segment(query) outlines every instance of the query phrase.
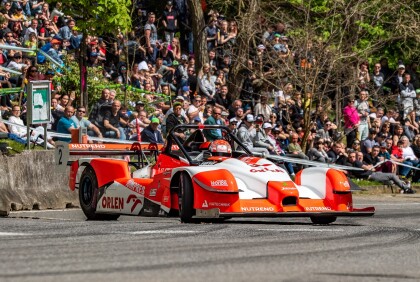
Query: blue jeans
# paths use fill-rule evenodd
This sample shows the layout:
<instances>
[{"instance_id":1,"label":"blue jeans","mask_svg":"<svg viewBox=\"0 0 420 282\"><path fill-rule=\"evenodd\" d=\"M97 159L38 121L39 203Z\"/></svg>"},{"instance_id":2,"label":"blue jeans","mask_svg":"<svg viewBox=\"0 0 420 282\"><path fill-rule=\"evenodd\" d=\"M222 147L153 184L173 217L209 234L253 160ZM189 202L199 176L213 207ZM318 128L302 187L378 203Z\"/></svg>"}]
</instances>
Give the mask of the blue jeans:
<instances>
[{"instance_id":1,"label":"blue jeans","mask_svg":"<svg viewBox=\"0 0 420 282\"><path fill-rule=\"evenodd\" d=\"M420 161L418 160L406 160L402 163L404 164L411 165L409 166L419 167L420 163ZM412 169L407 167L401 166L399 168L399 174L405 176L407 176L411 170Z\"/></svg>"},{"instance_id":2,"label":"blue jeans","mask_svg":"<svg viewBox=\"0 0 420 282\"><path fill-rule=\"evenodd\" d=\"M105 137L108 138L116 138L117 135L115 131L106 131L105 133ZM126 137L124 129L122 127L118 127L119 132L120 134L120 138L118 139L122 140L126 140Z\"/></svg>"}]
</instances>

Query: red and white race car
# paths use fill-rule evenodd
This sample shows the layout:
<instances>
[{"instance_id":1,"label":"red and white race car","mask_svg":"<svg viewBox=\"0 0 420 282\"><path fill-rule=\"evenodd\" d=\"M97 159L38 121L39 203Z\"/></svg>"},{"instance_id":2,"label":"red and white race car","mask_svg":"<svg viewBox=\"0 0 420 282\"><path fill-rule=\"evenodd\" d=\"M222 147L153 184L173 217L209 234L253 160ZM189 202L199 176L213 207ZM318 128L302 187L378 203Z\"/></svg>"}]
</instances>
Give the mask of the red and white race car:
<instances>
[{"instance_id":1,"label":"red and white race car","mask_svg":"<svg viewBox=\"0 0 420 282\"><path fill-rule=\"evenodd\" d=\"M236 217L309 217L315 224L326 224L334 222L338 216L370 216L374 214L374 207L359 209L353 208L352 191L346 175L338 169L318 166L304 169L297 173L294 182L282 167L266 158L254 156L226 127L215 125L180 125L170 132L164 146L160 147L153 144L115 145L112 154L117 155L138 155L140 159L134 162L121 159L98 157L82 157L71 163L70 190L79 189L80 206L88 219L116 219L121 215L136 215L157 216L162 215L179 216L182 222L193 222L196 218L225 219ZM69 148L73 154L94 154L110 155L109 151L99 151L86 145L84 150ZM205 141L202 130L217 130L224 139L211 142ZM186 142L178 138L174 133L179 131L192 133ZM154 164L149 163L150 159L155 160Z\"/></svg>"}]
</instances>

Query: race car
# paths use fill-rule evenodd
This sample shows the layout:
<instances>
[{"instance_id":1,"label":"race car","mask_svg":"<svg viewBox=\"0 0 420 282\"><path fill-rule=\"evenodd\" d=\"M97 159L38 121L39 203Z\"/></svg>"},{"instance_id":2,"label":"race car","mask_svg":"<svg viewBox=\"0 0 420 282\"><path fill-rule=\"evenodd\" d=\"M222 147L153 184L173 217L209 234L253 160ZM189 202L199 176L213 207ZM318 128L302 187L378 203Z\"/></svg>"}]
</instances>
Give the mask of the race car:
<instances>
[{"instance_id":1,"label":"race car","mask_svg":"<svg viewBox=\"0 0 420 282\"><path fill-rule=\"evenodd\" d=\"M256 156L243 145L227 127L218 125L178 125L168 134L166 142L163 147L152 144L138 143L121 150L113 149L112 155L126 155L125 159L82 156L71 164L70 181L70 189L79 191L80 206L89 220L115 220L121 215L168 216L179 216L182 222L188 223L203 219L217 220L238 217L309 217L314 224L328 224L334 222L338 216L373 216L375 209L371 207L359 209L353 207L352 190L344 172L337 168L317 166L304 169L297 173L294 182L279 162L274 162L262 156ZM202 132L207 130L215 130L221 138L208 143ZM107 155L111 153L92 149L87 144L85 151L72 152L79 155L88 154ZM185 141L174 132L183 132L189 136ZM139 156L137 162L132 161L133 155Z\"/></svg>"}]
</instances>

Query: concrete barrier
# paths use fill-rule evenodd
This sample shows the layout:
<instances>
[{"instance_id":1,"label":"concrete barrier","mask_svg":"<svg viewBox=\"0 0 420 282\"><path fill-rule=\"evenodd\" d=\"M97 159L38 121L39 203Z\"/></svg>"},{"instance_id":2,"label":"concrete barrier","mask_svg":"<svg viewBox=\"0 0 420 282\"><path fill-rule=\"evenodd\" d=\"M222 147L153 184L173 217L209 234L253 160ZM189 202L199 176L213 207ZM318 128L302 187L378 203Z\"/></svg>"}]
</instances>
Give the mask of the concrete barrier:
<instances>
[{"instance_id":1,"label":"concrete barrier","mask_svg":"<svg viewBox=\"0 0 420 282\"><path fill-rule=\"evenodd\" d=\"M54 151L26 151L21 154L10 157L0 156L0 215L7 216L11 210L53 209L59 209L79 205L78 198L78 194L69 190L68 185L69 170L65 173L57 173L55 170Z\"/></svg>"}]
</instances>

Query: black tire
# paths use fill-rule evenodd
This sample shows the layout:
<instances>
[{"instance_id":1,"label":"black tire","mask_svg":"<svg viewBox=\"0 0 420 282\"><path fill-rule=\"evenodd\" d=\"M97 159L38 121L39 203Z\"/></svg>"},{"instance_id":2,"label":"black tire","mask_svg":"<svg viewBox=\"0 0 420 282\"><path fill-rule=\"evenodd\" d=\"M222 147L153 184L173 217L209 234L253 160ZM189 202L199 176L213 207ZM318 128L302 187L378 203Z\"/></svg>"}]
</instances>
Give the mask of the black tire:
<instances>
[{"instance_id":1,"label":"black tire","mask_svg":"<svg viewBox=\"0 0 420 282\"><path fill-rule=\"evenodd\" d=\"M120 215L108 214L96 214L96 206L98 198L98 191L99 193L96 175L92 167L88 166L84 170L81 177L79 185L79 200L81 208L88 220L114 220L118 219Z\"/></svg>"},{"instance_id":2,"label":"black tire","mask_svg":"<svg viewBox=\"0 0 420 282\"><path fill-rule=\"evenodd\" d=\"M179 185L179 214L181 221L185 223L189 223L193 221L192 218L194 214L193 204L194 198L192 184L191 180L188 174L186 173L182 173L180 174Z\"/></svg>"},{"instance_id":3,"label":"black tire","mask_svg":"<svg viewBox=\"0 0 420 282\"><path fill-rule=\"evenodd\" d=\"M326 225L335 222L337 218L336 216L312 216L310 218L313 224L317 224Z\"/></svg>"}]
</instances>

